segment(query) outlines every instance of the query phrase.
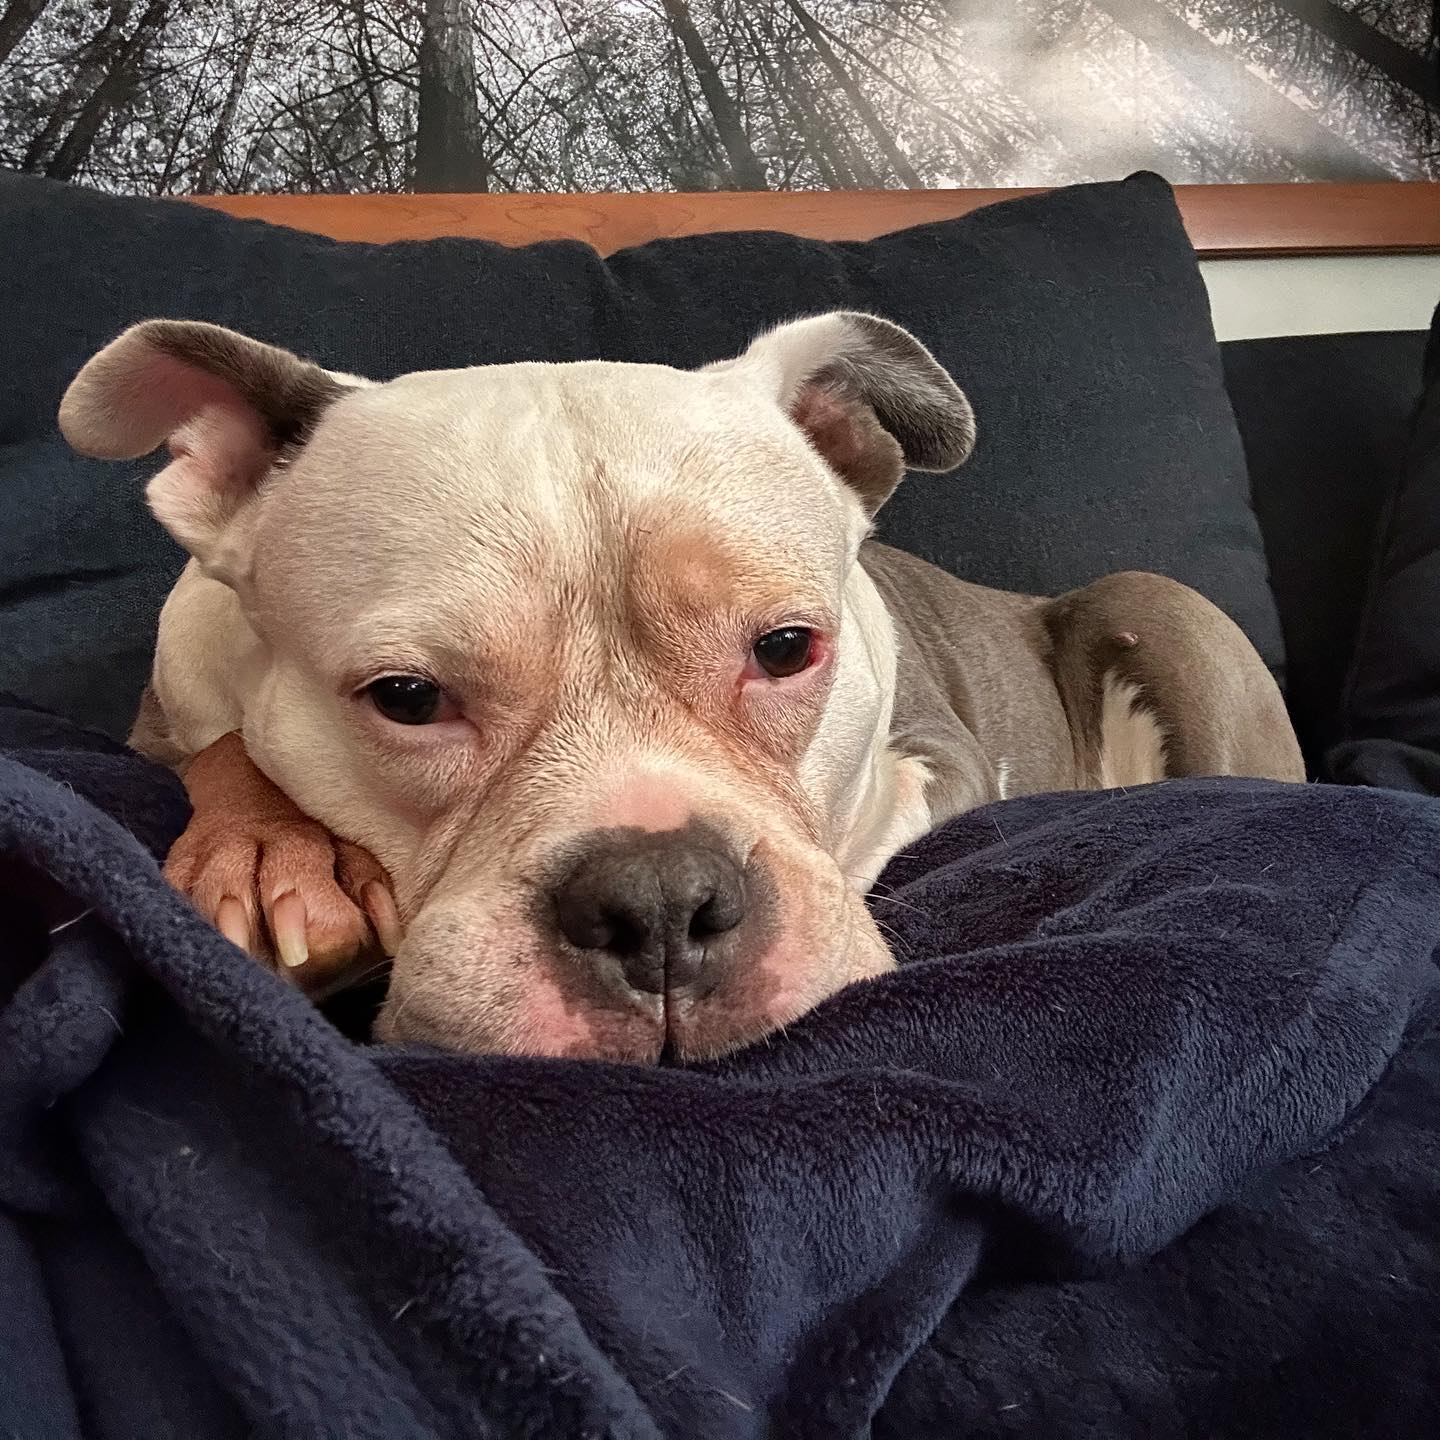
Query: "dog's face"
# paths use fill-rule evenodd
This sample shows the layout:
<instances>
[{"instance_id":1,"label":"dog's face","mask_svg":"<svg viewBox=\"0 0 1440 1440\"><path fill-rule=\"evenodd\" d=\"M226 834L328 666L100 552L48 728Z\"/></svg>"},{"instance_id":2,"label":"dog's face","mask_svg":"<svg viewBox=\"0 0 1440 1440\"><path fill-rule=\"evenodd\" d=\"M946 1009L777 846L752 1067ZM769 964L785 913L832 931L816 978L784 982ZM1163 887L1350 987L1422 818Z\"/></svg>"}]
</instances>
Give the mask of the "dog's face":
<instances>
[{"instance_id":1,"label":"dog's face","mask_svg":"<svg viewBox=\"0 0 1440 1440\"><path fill-rule=\"evenodd\" d=\"M890 957L843 862L844 832L861 808L888 722L894 643L855 557L873 513L910 464L948 469L969 451L972 419L963 396L917 341L873 317L831 314L762 336L740 359L697 372L617 364L515 365L410 375L380 386L353 382L214 327L156 322L129 332L82 371L61 412L67 435L90 454L138 454L168 440L174 461L149 488L154 511L208 572L234 588L259 643L238 677L250 755L303 809L373 852L392 874L407 927L379 1031L461 1049L636 1058L713 1055L784 1025L848 982L888 969Z\"/></svg>"}]
</instances>

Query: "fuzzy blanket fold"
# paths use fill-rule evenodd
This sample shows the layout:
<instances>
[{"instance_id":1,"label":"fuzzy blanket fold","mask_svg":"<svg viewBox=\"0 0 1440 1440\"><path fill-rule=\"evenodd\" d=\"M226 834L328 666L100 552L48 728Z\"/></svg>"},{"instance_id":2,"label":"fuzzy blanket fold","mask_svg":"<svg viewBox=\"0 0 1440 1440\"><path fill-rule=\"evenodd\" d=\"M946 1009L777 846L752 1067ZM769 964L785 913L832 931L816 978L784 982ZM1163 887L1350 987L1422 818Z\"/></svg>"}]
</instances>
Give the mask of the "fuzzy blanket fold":
<instances>
[{"instance_id":1,"label":"fuzzy blanket fold","mask_svg":"<svg viewBox=\"0 0 1440 1440\"><path fill-rule=\"evenodd\" d=\"M1010 801L954 822L890 867L877 904L906 962L896 974L841 994L780 1038L722 1062L680 1070L450 1055L355 1045L298 995L233 951L164 886L154 863L186 814L175 782L111 744L13 707L0 715L0 1093L0 1436L576 1437L1119 1436L1433 1434L1440 1421L1440 1140L1440 1047L1431 1035L1440 937L1440 803L1382 792L1219 780Z\"/></svg>"}]
</instances>

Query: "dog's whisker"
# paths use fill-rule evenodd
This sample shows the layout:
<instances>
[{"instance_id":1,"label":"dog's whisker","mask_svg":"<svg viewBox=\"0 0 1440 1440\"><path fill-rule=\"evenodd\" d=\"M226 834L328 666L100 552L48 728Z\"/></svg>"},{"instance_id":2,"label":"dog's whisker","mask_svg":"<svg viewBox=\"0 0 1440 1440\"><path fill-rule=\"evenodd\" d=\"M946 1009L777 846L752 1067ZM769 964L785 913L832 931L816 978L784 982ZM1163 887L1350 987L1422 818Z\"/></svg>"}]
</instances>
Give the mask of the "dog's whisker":
<instances>
[{"instance_id":1,"label":"dog's whisker","mask_svg":"<svg viewBox=\"0 0 1440 1440\"><path fill-rule=\"evenodd\" d=\"M901 900L894 896L881 895L876 898L878 902L922 916L928 916L931 912L923 907Z\"/></svg>"},{"instance_id":2,"label":"dog's whisker","mask_svg":"<svg viewBox=\"0 0 1440 1440\"><path fill-rule=\"evenodd\" d=\"M347 987L357 987L388 973L393 963L389 959L369 965L347 982Z\"/></svg>"},{"instance_id":3,"label":"dog's whisker","mask_svg":"<svg viewBox=\"0 0 1440 1440\"><path fill-rule=\"evenodd\" d=\"M890 940L895 948L903 953L909 953L908 940L892 927L886 925L877 919L876 923L882 934Z\"/></svg>"},{"instance_id":4,"label":"dog's whisker","mask_svg":"<svg viewBox=\"0 0 1440 1440\"><path fill-rule=\"evenodd\" d=\"M894 894L894 886L881 886L881 881L873 880L870 884L870 892L876 900L884 900L888 904L898 904L902 907L907 901L897 900ZM848 874L845 879L856 886L860 885L861 877Z\"/></svg>"}]
</instances>

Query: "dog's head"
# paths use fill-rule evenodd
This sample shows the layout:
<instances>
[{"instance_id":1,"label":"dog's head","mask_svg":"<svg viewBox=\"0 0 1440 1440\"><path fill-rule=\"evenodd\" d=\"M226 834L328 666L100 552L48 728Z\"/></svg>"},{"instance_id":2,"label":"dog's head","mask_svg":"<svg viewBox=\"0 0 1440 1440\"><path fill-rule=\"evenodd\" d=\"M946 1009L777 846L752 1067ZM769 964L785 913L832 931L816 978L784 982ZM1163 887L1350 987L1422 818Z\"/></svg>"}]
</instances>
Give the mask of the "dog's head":
<instances>
[{"instance_id":1,"label":"dog's head","mask_svg":"<svg viewBox=\"0 0 1440 1440\"><path fill-rule=\"evenodd\" d=\"M411 374L380 386L334 375L280 350L202 323L152 321L132 329L92 360L65 396L60 423L74 446L94 456L137 457L167 443L173 460L148 487L153 512L208 574L234 589L259 644L239 683L251 757L304 808L387 866L408 923L380 1033L461 1048L633 1058L714 1054L787 1023L848 982L887 969L891 960L843 860L845 834L871 800L893 685L894 634L855 557L873 516L909 466L942 471L961 463L973 442L972 412L952 380L910 334L874 316L833 312L765 333L738 358L694 372L627 363L522 364Z\"/></svg>"}]
</instances>

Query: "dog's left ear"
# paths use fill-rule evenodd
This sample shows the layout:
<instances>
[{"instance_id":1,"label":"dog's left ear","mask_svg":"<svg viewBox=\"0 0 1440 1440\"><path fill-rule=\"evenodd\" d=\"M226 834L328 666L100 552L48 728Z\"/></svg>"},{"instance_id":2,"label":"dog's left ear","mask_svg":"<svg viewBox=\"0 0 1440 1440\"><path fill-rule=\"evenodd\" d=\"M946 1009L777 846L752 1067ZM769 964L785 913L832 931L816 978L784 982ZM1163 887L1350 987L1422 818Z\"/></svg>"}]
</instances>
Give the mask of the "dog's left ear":
<instances>
[{"instance_id":1,"label":"dog's left ear","mask_svg":"<svg viewBox=\"0 0 1440 1440\"><path fill-rule=\"evenodd\" d=\"M833 312L785 324L758 337L741 356L708 369L748 372L771 392L825 460L857 494L871 516L886 502L908 467L926 471L948 471L960 465L973 451L976 421L966 396L921 342L903 328L876 316L853 312Z\"/></svg>"}]
</instances>

